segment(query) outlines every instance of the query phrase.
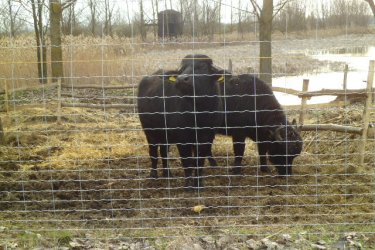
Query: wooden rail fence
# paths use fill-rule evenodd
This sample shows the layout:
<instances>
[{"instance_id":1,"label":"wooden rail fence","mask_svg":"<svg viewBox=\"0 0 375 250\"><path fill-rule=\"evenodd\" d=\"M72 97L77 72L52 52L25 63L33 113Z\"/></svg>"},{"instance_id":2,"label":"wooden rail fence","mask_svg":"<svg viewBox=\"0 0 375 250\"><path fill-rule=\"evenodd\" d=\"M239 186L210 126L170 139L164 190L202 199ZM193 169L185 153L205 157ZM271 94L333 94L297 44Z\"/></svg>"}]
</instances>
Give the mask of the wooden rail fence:
<instances>
[{"instance_id":1,"label":"wooden rail fence","mask_svg":"<svg viewBox=\"0 0 375 250\"><path fill-rule=\"evenodd\" d=\"M364 161L364 153L367 137L375 137L375 128L370 126L370 114L372 107L374 91L373 87L374 77L375 61L371 60L369 66L367 85L367 89L347 90L347 81L348 65L345 66L344 75L343 89L324 89L317 91L308 91L309 83L309 79L304 79L302 92L292 89L276 87L272 88L274 92L280 92L301 97L301 105L289 105L285 106L286 109L295 108L299 108L300 112L299 117L299 126L302 131L314 131L321 130L351 133L361 136L361 142L359 146L359 151L361 156L359 160L362 165ZM307 109L315 108L338 107L347 105L347 99L356 98L364 99L365 103L362 117L363 119L362 127L356 127L331 124L304 124L304 119ZM134 103L137 97L131 96L112 98L92 98L97 100L118 99L128 103L116 104L99 104L70 102L63 102L66 97L72 99L82 99L86 97L75 95L70 93L62 92L62 89L85 89L118 90L136 88L136 85L118 86L86 85L80 85L62 84L60 78L57 83L47 85L50 86L57 86L57 98L58 102L57 109L57 122L61 124L61 111L63 107L74 107L100 109L129 109L135 111L136 107ZM311 97L322 96L326 95L340 97L344 97L344 101L336 101L331 103L317 104L306 104ZM6 83L4 89L0 94L5 94L4 102L5 104L5 111L9 113L9 91ZM24 89L11 90L13 91L30 89L34 88L22 88ZM0 141L3 132L0 130ZM46 85L41 86L46 88Z\"/></svg>"}]
</instances>

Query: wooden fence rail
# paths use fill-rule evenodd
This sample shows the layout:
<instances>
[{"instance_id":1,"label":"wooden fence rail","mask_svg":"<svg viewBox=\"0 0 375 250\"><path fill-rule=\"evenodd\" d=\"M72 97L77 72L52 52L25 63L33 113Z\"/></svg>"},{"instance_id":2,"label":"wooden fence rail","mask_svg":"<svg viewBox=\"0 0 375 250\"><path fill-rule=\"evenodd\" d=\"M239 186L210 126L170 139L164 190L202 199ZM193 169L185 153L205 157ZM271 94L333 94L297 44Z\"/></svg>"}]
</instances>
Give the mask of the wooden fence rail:
<instances>
[{"instance_id":1,"label":"wooden fence rail","mask_svg":"<svg viewBox=\"0 0 375 250\"><path fill-rule=\"evenodd\" d=\"M100 89L104 90L125 89L130 89L135 88L138 86L136 85L117 85L113 86L97 85L77 85L65 84L61 84L61 87L64 88L81 89Z\"/></svg>"},{"instance_id":2,"label":"wooden fence rail","mask_svg":"<svg viewBox=\"0 0 375 250\"><path fill-rule=\"evenodd\" d=\"M78 103L65 103L61 102L61 107L77 107L84 108L103 109L103 110L110 109L133 109L137 107L133 104L96 104Z\"/></svg>"},{"instance_id":3,"label":"wooden fence rail","mask_svg":"<svg viewBox=\"0 0 375 250\"><path fill-rule=\"evenodd\" d=\"M326 89L321 89L323 90L307 92L302 92L298 93L298 97L302 98L305 97L309 98L317 96L328 96L326 95L333 96L350 96L366 98L368 94L367 89L349 90Z\"/></svg>"},{"instance_id":4,"label":"wooden fence rail","mask_svg":"<svg viewBox=\"0 0 375 250\"><path fill-rule=\"evenodd\" d=\"M301 99L301 105L286 105L285 108L288 109L292 107L299 108L300 112L299 122L301 131L314 131L321 130L351 133L361 136L361 142L359 146L360 158L360 163L363 164L364 160L364 153L367 137L375 135L375 128L369 127L370 111L372 106L374 91L373 85L374 79L374 71L375 65L374 61L370 61L367 82L367 89L350 90L346 89L348 68L346 64L344 74L343 89L324 89L317 91L308 91L309 80L304 79L302 92L292 89L277 87L271 88L275 92L279 92L297 96ZM136 96L89 98L96 100L127 100L131 103L113 104L71 103L63 102L63 97L67 97L73 99L87 99L87 97L71 94L73 93L62 92L62 88L69 89L100 89L104 90L127 89L131 89L136 88L136 85L119 85L113 86L91 85L74 85L63 83L60 80L56 83L35 87L31 87L8 90L6 83L4 90L0 94L5 94L4 102L6 112L9 112L8 103L8 97L11 91L44 88L57 86L58 106L57 110L58 122L61 123L61 107L74 107L100 109L122 109L135 110L135 104ZM304 116L308 108L315 108L345 106L347 97L361 98L365 100L363 115L363 120L362 127L355 127L332 124L318 124L316 125L304 124ZM313 97L326 95L341 97L345 96L345 101L337 101L333 103L317 104L307 104L307 100Z\"/></svg>"}]
</instances>

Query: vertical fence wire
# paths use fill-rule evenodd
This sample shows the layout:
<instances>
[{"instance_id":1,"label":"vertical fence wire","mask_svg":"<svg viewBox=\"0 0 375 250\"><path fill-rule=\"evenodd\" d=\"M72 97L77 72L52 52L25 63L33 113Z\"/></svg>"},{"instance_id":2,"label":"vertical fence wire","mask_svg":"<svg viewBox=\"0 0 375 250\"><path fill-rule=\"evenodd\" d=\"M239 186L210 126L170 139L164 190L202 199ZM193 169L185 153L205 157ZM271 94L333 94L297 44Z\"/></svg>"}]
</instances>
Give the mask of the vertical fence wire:
<instances>
[{"instance_id":1,"label":"vertical fence wire","mask_svg":"<svg viewBox=\"0 0 375 250\"><path fill-rule=\"evenodd\" d=\"M169 36L163 25L163 37L146 37L143 41L138 33L137 19L127 25L131 37L106 35L107 29L101 23L98 36L73 36L73 25L63 44L65 76L57 82L39 85L36 70L36 48L33 41L10 36L0 46L5 52L0 66L5 72L0 78L4 86L5 97L1 97L6 112L0 113L0 125L3 129L0 150L0 217L4 230L0 226L0 235L8 232L23 238L30 232L57 243L68 237L109 239L114 238L173 238L185 235L196 237L227 234L266 237L284 232L297 235L304 231L312 237L321 233L327 234L354 231L368 235L374 235L374 137L370 136L375 117L372 100L374 63L372 51L375 45L369 32L360 37L352 36L348 15L344 16L346 24L338 37L325 36L318 20L302 40L298 32L293 32L291 17L287 12L279 14L285 17L285 35L274 32L273 51L275 96L282 106L288 121L285 134L289 134L291 121L300 118L296 129L302 128L303 150L293 162L293 176L280 176L277 166L270 162L284 157L283 153L272 151L271 147L281 142L274 139L276 128L284 124L273 124L271 130L264 130L262 114L270 112L263 102L273 94L257 94L258 79L245 83L254 87L252 93L238 92L227 98L231 87L236 88L241 75L250 73L249 68L258 76L259 46L256 15L248 16L248 33L232 33L232 24L219 25L217 34L202 35L202 24L196 22L195 16L203 13L203 5L185 20L192 20L191 34L175 37ZM216 69L227 69L229 60L234 61L231 81L224 77L224 93L218 93L224 106L219 112L228 115L230 98L251 99L260 115L255 116L254 141L247 138L241 176L232 172L235 162L232 137L216 133L212 153L219 166L209 166L206 159L204 170L205 187L189 193L184 189L185 177L176 145L167 134L168 164L173 176L161 177L162 162L159 154L158 161L159 179L150 178L150 160L147 140L139 120L139 112L136 105L138 83L158 70L179 70L183 58L189 54L206 54L212 58ZM269 173L260 171L259 147L260 131L267 133ZM168 126L170 113L166 112L169 98L164 90L172 84L167 76L161 74L164 126ZM323 89L336 90L338 94L321 94L329 97L317 103L315 98L303 94ZM224 0L223 14L231 17L239 11L248 12ZM116 8L137 9L137 1L114 1ZM353 59L371 62L368 71L357 67ZM239 121L238 131L249 125L243 121ZM232 129L225 119L224 131ZM194 102L194 117L200 111ZM251 117L255 111L241 110ZM344 83L340 82L344 64ZM146 0L145 9L152 2ZM171 4L170 8L180 8Z\"/></svg>"}]
</instances>

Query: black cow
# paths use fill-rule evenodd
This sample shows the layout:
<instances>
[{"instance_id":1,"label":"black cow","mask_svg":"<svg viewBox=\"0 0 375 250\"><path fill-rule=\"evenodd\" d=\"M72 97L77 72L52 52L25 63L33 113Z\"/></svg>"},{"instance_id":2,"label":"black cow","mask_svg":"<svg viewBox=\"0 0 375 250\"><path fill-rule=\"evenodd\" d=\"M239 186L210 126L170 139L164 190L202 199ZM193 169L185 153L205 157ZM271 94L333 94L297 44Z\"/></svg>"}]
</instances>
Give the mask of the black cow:
<instances>
[{"instance_id":1,"label":"black cow","mask_svg":"<svg viewBox=\"0 0 375 250\"><path fill-rule=\"evenodd\" d=\"M205 55L188 55L182 60L180 69L178 71L158 72L152 76L143 78L140 83L138 89L138 110L141 123L149 145L149 152L152 164L150 177L157 177L157 148L159 145L163 164L163 177L171 176L167 166L167 161L168 145L177 144L178 149L184 169L186 178L185 187L201 187L203 184L201 178L204 159L211 154L211 148L215 133L214 129L220 125L222 119L220 118L221 100L219 96L219 89L216 83L219 77L218 70L214 67L211 59ZM193 182L192 173L194 168L196 177Z\"/></svg>"},{"instance_id":2,"label":"black cow","mask_svg":"<svg viewBox=\"0 0 375 250\"><path fill-rule=\"evenodd\" d=\"M234 167L231 171L235 174L239 174L243 171L241 165L244 153L245 145L245 139L248 137L257 143L260 160L261 171L268 172L267 159L267 153L270 161L277 167L279 175L292 175L292 163L294 158L299 155L302 149L302 140L294 121L291 125L287 120L286 116L274 95L272 89L265 83L253 75L245 74L236 76L226 75L225 80L220 82L220 90L223 96L223 101L225 113L225 117L221 126L216 132L222 134L232 136L235 158ZM217 164L212 158L209 158L211 165Z\"/></svg>"}]
</instances>

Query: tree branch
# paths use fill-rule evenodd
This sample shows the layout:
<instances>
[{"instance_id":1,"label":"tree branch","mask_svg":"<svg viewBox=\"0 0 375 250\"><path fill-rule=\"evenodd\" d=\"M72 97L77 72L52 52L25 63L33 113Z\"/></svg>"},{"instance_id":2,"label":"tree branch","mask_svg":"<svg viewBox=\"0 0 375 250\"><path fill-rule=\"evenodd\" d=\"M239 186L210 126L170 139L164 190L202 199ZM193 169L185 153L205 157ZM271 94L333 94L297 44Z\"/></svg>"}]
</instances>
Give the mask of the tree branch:
<instances>
[{"instance_id":1,"label":"tree branch","mask_svg":"<svg viewBox=\"0 0 375 250\"><path fill-rule=\"evenodd\" d=\"M62 3L61 5L62 9L62 11L66 9L67 8L68 8L73 5L78 1L76 0L67 0L67 1Z\"/></svg>"},{"instance_id":2,"label":"tree branch","mask_svg":"<svg viewBox=\"0 0 375 250\"><path fill-rule=\"evenodd\" d=\"M273 15L272 18L274 18L284 7L288 2L292 2L294 0L285 0L281 2L276 6L275 7L274 9L276 10Z\"/></svg>"},{"instance_id":3,"label":"tree branch","mask_svg":"<svg viewBox=\"0 0 375 250\"><path fill-rule=\"evenodd\" d=\"M15 2L19 3L23 8L24 10L30 14L33 14L33 11L27 6L26 5L23 1L19 0L15 0ZM31 4L33 5L34 3L32 0Z\"/></svg>"},{"instance_id":4,"label":"tree branch","mask_svg":"<svg viewBox=\"0 0 375 250\"><path fill-rule=\"evenodd\" d=\"M257 4L256 0L250 0L251 3L253 7L254 11L254 12L258 18L259 19L260 19L260 15L261 9L259 5Z\"/></svg>"}]
</instances>

